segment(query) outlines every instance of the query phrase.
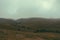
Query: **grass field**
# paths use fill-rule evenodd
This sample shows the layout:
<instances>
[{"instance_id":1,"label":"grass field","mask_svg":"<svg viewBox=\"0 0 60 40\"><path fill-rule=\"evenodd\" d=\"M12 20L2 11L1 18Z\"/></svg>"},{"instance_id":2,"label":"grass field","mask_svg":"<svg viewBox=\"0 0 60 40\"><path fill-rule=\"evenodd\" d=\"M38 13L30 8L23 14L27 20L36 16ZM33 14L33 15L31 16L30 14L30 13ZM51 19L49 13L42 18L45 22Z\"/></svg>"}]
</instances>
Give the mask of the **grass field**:
<instances>
[{"instance_id":1,"label":"grass field","mask_svg":"<svg viewBox=\"0 0 60 40\"><path fill-rule=\"evenodd\" d=\"M50 33L46 32L41 33L43 32L39 33L27 32L18 31L10 30L6 30L2 29L4 30L0 30L0 40L60 40L60 33L54 33L48 32Z\"/></svg>"}]
</instances>

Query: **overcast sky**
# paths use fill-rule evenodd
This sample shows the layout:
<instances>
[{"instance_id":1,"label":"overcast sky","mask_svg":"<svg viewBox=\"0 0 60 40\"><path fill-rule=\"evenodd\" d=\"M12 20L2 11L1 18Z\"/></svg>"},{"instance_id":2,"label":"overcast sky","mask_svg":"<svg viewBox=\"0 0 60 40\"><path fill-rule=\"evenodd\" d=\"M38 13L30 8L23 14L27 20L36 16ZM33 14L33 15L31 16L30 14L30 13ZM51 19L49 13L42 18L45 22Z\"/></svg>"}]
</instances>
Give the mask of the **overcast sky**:
<instances>
[{"instance_id":1,"label":"overcast sky","mask_svg":"<svg viewBox=\"0 0 60 40\"><path fill-rule=\"evenodd\" d=\"M60 18L60 0L0 0L0 18L14 18L12 19L22 18L35 17L39 17L52 18Z\"/></svg>"}]
</instances>

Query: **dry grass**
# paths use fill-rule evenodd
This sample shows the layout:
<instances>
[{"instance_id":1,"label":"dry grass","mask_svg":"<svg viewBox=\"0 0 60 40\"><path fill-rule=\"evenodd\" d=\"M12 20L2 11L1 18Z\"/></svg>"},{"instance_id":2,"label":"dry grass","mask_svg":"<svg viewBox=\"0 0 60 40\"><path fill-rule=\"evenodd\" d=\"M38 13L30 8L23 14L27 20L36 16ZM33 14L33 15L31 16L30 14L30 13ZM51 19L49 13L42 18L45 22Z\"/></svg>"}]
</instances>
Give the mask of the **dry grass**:
<instances>
[{"instance_id":1,"label":"dry grass","mask_svg":"<svg viewBox=\"0 0 60 40\"><path fill-rule=\"evenodd\" d=\"M27 32L18 31L8 30L0 30L0 40L60 40L60 33L39 33ZM2 37L2 38L1 39L1 37Z\"/></svg>"}]
</instances>

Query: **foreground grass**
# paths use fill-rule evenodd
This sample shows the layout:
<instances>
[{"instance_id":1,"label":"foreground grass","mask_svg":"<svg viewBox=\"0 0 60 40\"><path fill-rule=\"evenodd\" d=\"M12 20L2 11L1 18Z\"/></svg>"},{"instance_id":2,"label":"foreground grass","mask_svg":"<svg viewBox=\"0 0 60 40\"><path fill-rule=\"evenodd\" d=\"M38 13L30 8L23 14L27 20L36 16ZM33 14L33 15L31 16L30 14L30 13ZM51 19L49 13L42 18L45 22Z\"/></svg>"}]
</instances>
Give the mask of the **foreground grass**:
<instances>
[{"instance_id":1,"label":"foreground grass","mask_svg":"<svg viewBox=\"0 0 60 40\"><path fill-rule=\"evenodd\" d=\"M17 32L17 36L19 34L24 36L26 38L30 38L38 40L38 39L41 40L39 39L44 40L60 40L60 33L47 33L49 32L45 33L46 32L42 33L38 33L28 32Z\"/></svg>"},{"instance_id":2,"label":"foreground grass","mask_svg":"<svg viewBox=\"0 0 60 40\"><path fill-rule=\"evenodd\" d=\"M18 31L10 30L0 30L0 40L60 40L60 33L56 33L46 32L41 33L43 32L39 33L27 32Z\"/></svg>"}]
</instances>

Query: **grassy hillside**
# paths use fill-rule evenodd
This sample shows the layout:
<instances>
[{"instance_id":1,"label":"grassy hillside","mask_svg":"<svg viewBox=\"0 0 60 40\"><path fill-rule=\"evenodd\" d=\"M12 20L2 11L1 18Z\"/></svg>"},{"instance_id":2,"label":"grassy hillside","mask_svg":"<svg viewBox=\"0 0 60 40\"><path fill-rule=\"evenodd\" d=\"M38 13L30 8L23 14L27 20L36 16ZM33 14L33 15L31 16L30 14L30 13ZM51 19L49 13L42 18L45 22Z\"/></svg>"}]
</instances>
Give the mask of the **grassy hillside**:
<instances>
[{"instance_id":1,"label":"grassy hillside","mask_svg":"<svg viewBox=\"0 0 60 40\"><path fill-rule=\"evenodd\" d=\"M17 29L23 31L27 31L40 32L55 32L53 33L57 32L55 33L60 33L60 20L59 19L55 19L54 21L54 19L50 19L38 18L31 18L29 19L20 19L22 20L19 19L17 23Z\"/></svg>"},{"instance_id":2,"label":"grassy hillside","mask_svg":"<svg viewBox=\"0 0 60 40\"><path fill-rule=\"evenodd\" d=\"M38 18L34 18L22 19L14 20L10 19L6 19L0 18L0 40L60 40L60 19L52 19Z\"/></svg>"}]
</instances>

